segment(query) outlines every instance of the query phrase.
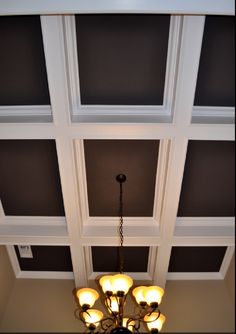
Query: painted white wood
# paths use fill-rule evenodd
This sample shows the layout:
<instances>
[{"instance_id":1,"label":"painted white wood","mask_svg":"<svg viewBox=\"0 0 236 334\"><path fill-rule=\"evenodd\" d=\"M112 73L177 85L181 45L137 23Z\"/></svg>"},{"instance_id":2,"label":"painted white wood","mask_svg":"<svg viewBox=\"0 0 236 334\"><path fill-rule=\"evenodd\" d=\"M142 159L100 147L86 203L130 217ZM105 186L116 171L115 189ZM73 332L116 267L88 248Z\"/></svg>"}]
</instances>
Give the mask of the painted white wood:
<instances>
[{"instance_id":1,"label":"painted white wood","mask_svg":"<svg viewBox=\"0 0 236 334\"><path fill-rule=\"evenodd\" d=\"M0 123L0 139L55 139L56 137L61 135L76 139L166 139L166 138L170 139L178 137L182 138L183 137L194 140L212 140L235 141L235 126L232 124L192 124L186 127L179 128L172 124L159 124L155 123L139 124L119 124L109 123L105 124L89 123L78 124L74 123L69 127L57 127L52 124L6 124Z\"/></svg>"},{"instance_id":2,"label":"painted white wood","mask_svg":"<svg viewBox=\"0 0 236 334\"><path fill-rule=\"evenodd\" d=\"M226 236L218 235L203 235L203 234L196 236L197 235L194 236L190 234L187 236L174 236L172 240L172 246L234 246L235 244L235 234L234 232L230 234L232 235L224 235Z\"/></svg>"},{"instance_id":3,"label":"painted white wood","mask_svg":"<svg viewBox=\"0 0 236 334\"><path fill-rule=\"evenodd\" d=\"M98 0L56 0L58 1L37 0L33 1L29 0L21 0L20 2L16 0L0 0L0 15L9 15L42 14L57 14L86 13L164 13L187 14L201 14L224 15L234 15L235 4L233 0L184 0L168 0L164 1L160 0L150 0L142 1L138 0L126 1L120 1L112 0L108 1L104 0L96 1Z\"/></svg>"},{"instance_id":4,"label":"painted white wood","mask_svg":"<svg viewBox=\"0 0 236 334\"><path fill-rule=\"evenodd\" d=\"M200 56L204 29L205 17L203 16L185 16L183 21L183 25L181 45L180 53L179 58L179 69L176 90L176 99L174 109L174 123L180 127L187 126L191 123L192 109L195 93Z\"/></svg>"},{"instance_id":5,"label":"painted white wood","mask_svg":"<svg viewBox=\"0 0 236 334\"><path fill-rule=\"evenodd\" d=\"M75 28L75 20L73 16L65 16L64 21L67 56L67 70L69 81L68 81L70 97L70 104L72 111L72 120L75 122L90 122L94 121L99 122L114 122L112 121L127 122L130 118L131 122L143 122L144 119L149 122L154 120L157 122L162 119L167 122L170 121L172 101L173 100L175 83L175 75L177 64L177 60L181 27L181 16L171 16L168 47L168 51L165 82L163 102L163 106L137 106L91 105L81 105L80 98L79 67L77 53L77 44Z\"/></svg>"},{"instance_id":6,"label":"painted white wood","mask_svg":"<svg viewBox=\"0 0 236 334\"><path fill-rule=\"evenodd\" d=\"M81 232L80 228L81 224L80 221L81 217L80 213L78 197L78 191L76 187L76 175L74 153L73 146L73 142L69 138L65 137L56 138L56 142L58 157L59 169L60 173L62 190L68 231L71 241L70 247L71 251L71 255L73 270L75 278L75 282L76 286L87 286L87 280L84 255L84 250L80 243L80 238ZM66 119L60 118L60 122L65 126Z\"/></svg>"},{"instance_id":7,"label":"painted white wood","mask_svg":"<svg viewBox=\"0 0 236 334\"><path fill-rule=\"evenodd\" d=\"M234 227L235 225L235 218L233 217L177 217L176 220L176 227L214 227L219 226L228 227L226 226Z\"/></svg>"},{"instance_id":8,"label":"painted white wood","mask_svg":"<svg viewBox=\"0 0 236 334\"><path fill-rule=\"evenodd\" d=\"M23 244L38 245L70 245L71 242L68 234L66 226L49 226L45 225L42 229L42 225L36 226L38 225L29 226L31 225L12 225L0 224L0 244L4 245L5 244L20 244L25 245Z\"/></svg>"},{"instance_id":9,"label":"painted white wood","mask_svg":"<svg viewBox=\"0 0 236 334\"><path fill-rule=\"evenodd\" d=\"M57 16L42 16L41 21L54 123L35 123L36 119L27 119L28 115L5 119L5 123L0 123L0 139L56 139L60 173L66 217L17 217L5 216L0 205L0 244L7 245L7 249L15 244L28 245L70 245L74 275L76 286L86 286L92 272L87 267L87 248L94 246L113 246L119 243L117 232L116 219L109 217L88 217L88 210L83 145L83 139L161 139L160 158L158 165L154 216L150 218L125 218L124 227L125 237L124 246L151 246L147 277L153 278L153 282L164 287L166 279L209 279L221 279L225 276L235 244L233 217L176 218L188 140L218 140L231 141L235 140L235 128L233 124L226 124L221 110L217 109L220 124L212 124L213 117L209 121L206 116L202 116L204 123L191 124L191 117L194 112L193 103L204 22L204 16L189 16L183 18L183 34L181 35L180 56L176 78L172 78L176 84L172 108L174 115L174 123L156 123L155 117L140 115L140 107L134 107L132 111L140 123L134 124L132 115L123 122L122 116L116 118L117 124L107 122L106 114L102 119L93 118L94 123L71 123L70 118L71 107L68 97L68 60L65 54L66 45L64 18ZM82 12L86 10L93 12L107 10L113 8L112 12L119 12L119 7L128 12L128 8L134 8L135 2L137 11L147 12L152 6L173 13L174 7L183 13L188 8L197 11L192 13L205 14L211 10L219 14L233 15L233 1L188 0L132 2L113 2L81 0L73 3L74 9L82 8ZM176 276L167 273L171 249L172 246L228 246L227 251L219 273L182 273ZM59 13L62 8L67 8L69 14L73 14L75 10L70 11L71 1L58 0L57 4L46 1L0 1L0 15L7 9L13 14L35 14L40 7L47 14L54 9ZM19 265L17 259L12 259L17 277L26 277L28 273L19 272ZM160 122L172 121L160 117ZM143 275L138 273L134 276L138 279ZM174 62L170 72L177 66ZM224 110L230 116L231 110ZM178 48L178 42L174 36L176 43L175 47ZM49 278L52 274L43 273Z\"/></svg>"},{"instance_id":10,"label":"painted white wood","mask_svg":"<svg viewBox=\"0 0 236 334\"><path fill-rule=\"evenodd\" d=\"M166 139L167 140L161 140L159 145L159 149L158 162L156 179L155 192L154 203L153 212L153 216L155 219L155 223L159 225L160 223L161 216L163 204L164 195L165 191L166 178L168 162L169 157L170 145L170 141Z\"/></svg>"},{"instance_id":11,"label":"painted white wood","mask_svg":"<svg viewBox=\"0 0 236 334\"><path fill-rule=\"evenodd\" d=\"M228 120L228 123L233 123L235 119L235 108L233 107L214 107L208 106L204 107L200 106L195 106L193 107L192 118L192 122L197 123L206 123L206 119L208 124L211 120L211 123L225 123L225 120Z\"/></svg>"},{"instance_id":12,"label":"painted white wood","mask_svg":"<svg viewBox=\"0 0 236 334\"><path fill-rule=\"evenodd\" d=\"M63 29L62 17L54 15L56 16L41 16L41 23L45 56L46 58L46 63L48 82L54 123L58 126L64 125L64 126L68 125L70 121L68 95L66 81L66 68L65 63Z\"/></svg>"},{"instance_id":13,"label":"painted white wood","mask_svg":"<svg viewBox=\"0 0 236 334\"><path fill-rule=\"evenodd\" d=\"M32 123L37 122L35 123L46 122L50 122L52 121L52 117L51 106L46 105L44 106L39 106L35 105L37 106L0 106L0 122L17 122Z\"/></svg>"},{"instance_id":14,"label":"painted white wood","mask_svg":"<svg viewBox=\"0 0 236 334\"><path fill-rule=\"evenodd\" d=\"M21 270L16 277L22 279L55 279L72 280L74 279L74 275L73 272L69 272L45 271L25 271Z\"/></svg>"},{"instance_id":15,"label":"painted white wood","mask_svg":"<svg viewBox=\"0 0 236 334\"><path fill-rule=\"evenodd\" d=\"M117 226L98 227L94 226L85 226L83 230L83 235L81 238L81 243L86 246L110 246L119 245L119 237L117 233ZM147 246L156 246L160 244L160 238L159 231L158 227L135 226L135 228L130 226L126 226L124 221L124 246L138 246L142 245Z\"/></svg>"},{"instance_id":16,"label":"painted white wood","mask_svg":"<svg viewBox=\"0 0 236 334\"><path fill-rule=\"evenodd\" d=\"M21 270L19 264L14 248L14 246L10 245L6 245L7 252L13 269L15 276L15 277L19 277L17 276L19 275Z\"/></svg>"},{"instance_id":17,"label":"painted white wood","mask_svg":"<svg viewBox=\"0 0 236 334\"><path fill-rule=\"evenodd\" d=\"M232 247L228 247L225 254L224 258L221 265L220 272L222 276L223 280L224 279L230 264L235 251L235 246L230 246Z\"/></svg>"},{"instance_id":18,"label":"painted white wood","mask_svg":"<svg viewBox=\"0 0 236 334\"><path fill-rule=\"evenodd\" d=\"M167 280L222 280L223 278L220 272L193 272L191 273L185 272L181 273L168 273L167 276Z\"/></svg>"},{"instance_id":19,"label":"painted white wood","mask_svg":"<svg viewBox=\"0 0 236 334\"><path fill-rule=\"evenodd\" d=\"M32 226L39 226L41 225L42 227L47 226L66 226L66 222L65 217L51 217L41 216L43 217L35 216L5 216L1 218L0 219L0 224L5 224L8 226L12 225L23 226L29 225Z\"/></svg>"},{"instance_id":20,"label":"painted white wood","mask_svg":"<svg viewBox=\"0 0 236 334\"><path fill-rule=\"evenodd\" d=\"M84 145L82 140L75 140L74 142L75 154L76 166L77 178L77 182L76 184L78 189L81 214L81 229L82 229L84 225L91 223L91 222L88 223L89 217L88 197L87 190L87 182L86 171L85 162L84 149ZM96 220L95 225L97 221L98 220Z\"/></svg>"}]
</instances>

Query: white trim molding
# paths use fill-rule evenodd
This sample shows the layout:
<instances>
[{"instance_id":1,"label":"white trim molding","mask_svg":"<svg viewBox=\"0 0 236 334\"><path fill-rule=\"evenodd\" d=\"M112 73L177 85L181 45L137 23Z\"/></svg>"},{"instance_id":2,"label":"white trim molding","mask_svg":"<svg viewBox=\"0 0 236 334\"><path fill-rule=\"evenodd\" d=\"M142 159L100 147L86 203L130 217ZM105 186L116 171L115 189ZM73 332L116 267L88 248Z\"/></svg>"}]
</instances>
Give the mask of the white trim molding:
<instances>
[{"instance_id":1,"label":"white trim molding","mask_svg":"<svg viewBox=\"0 0 236 334\"><path fill-rule=\"evenodd\" d=\"M77 47L75 27L75 16L64 16L64 35L66 47L68 84L68 90L70 93L70 105L72 113L71 117L73 122L154 122L171 122L171 117L172 107L174 96L174 92L176 77L177 61L178 57L180 37L182 24L182 20L181 16L171 16L169 33L168 50L165 79L165 83L163 101L163 105L158 106L130 106L126 105L122 106L106 105L81 105L79 75L79 67L77 53Z\"/></svg>"},{"instance_id":2,"label":"white trim molding","mask_svg":"<svg viewBox=\"0 0 236 334\"><path fill-rule=\"evenodd\" d=\"M156 258L157 247L150 247L149 250L149 255L148 259L147 272L125 272L135 280L143 280L152 281L153 273L154 269L154 265ZM115 272L95 272L93 271L92 252L91 247L87 246L85 248L85 258L86 264L87 276L89 280L93 280L104 275L111 274L115 274Z\"/></svg>"},{"instance_id":3,"label":"white trim molding","mask_svg":"<svg viewBox=\"0 0 236 334\"><path fill-rule=\"evenodd\" d=\"M37 106L38 105L32 106L34 105L30 106L26 105L28 106L0 106L0 122L5 123L43 123L52 122L52 115L51 106L47 105Z\"/></svg>"},{"instance_id":4,"label":"white trim molding","mask_svg":"<svg viewBox=\"0 0 236 334\"><path fill-rule=\"evenodd\" d=\"M17 0L0 0L0 15L13 15L58 14L85 13L148 13L171 14L188 14L197 15L201 14L222 15L234 15L235 5L234 0L184 0L147 0L143 1L135 0L131 1L103 0L98 1L96 0L57 0L57 2L45 0L21 0L20 2Z\"/></svg>"},{"instance_id":5,"label":"white trim molding","mask_svg":"<svg viewBox=\"0 0 236 334\"><path fill-rule=\"evenodd\" d=\"M206 107L198 106L194 106L193 108L192 115L192 122L195 123L200 123L204 124L208 123L217 124L233 124L235 121L235 107L212 107L210 106Z\"/></svg>"}]
</instances>

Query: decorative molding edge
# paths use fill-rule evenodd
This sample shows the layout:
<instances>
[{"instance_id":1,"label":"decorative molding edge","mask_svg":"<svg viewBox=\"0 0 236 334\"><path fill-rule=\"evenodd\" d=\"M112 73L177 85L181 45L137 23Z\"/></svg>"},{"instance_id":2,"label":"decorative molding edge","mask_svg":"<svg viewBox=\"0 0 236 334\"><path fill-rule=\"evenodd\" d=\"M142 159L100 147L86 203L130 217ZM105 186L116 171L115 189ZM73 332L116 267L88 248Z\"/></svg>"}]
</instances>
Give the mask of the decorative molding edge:
<instances>
[{"instance_id":1,"label":"decorative molding edge","mask_svg":"<svg viewBox=\"0 0 236 334\"><path fill-rule=\"evenodd\" d=\"M147 272L125 272L135 280L148 280L152 281L153 277L153 270L154 264L156 257L157 247L150 247L149 250L149 256L148 261ZM85 246L85 258L86 264L87 276L89 280L93 280L104 275L111 274L115 274L115 272L94 272L93 269L92 256L91 247L89 246Z\"/></svg>"},{"instance_id":2,"label":"decorative molding edge","mask_svg":"<svg viewBox=\"0 0 236 334\"><path fill-rule=\"evenodd\" d=\"M234 117L235 115L235 107L221 107L213 106L215 107L209 106L193 106L192 116L195 117L199 116L202 117L206 116L213 117Z\"/></svg>"},{"instance_id":3,"label":"decorative molding edge","mask_svg":"<svg viewBox=\"0 0 236 334\"><path fill-rule=\"evenodd\" d=\"M19 264L15 251L14 246L10 245L7 245L6 247L12 267L16 278L31 279L74 279L74 275L73 272L68 272L48 271L27 271L21 270Z\"/></svg>"},{"instance_id":4,"label":"decorative molding edge","mask_svg":"<svg viewBox=\"0 0 236 334\"><path fill-rule=\"evenodd\" d=\"M196 272L188 273L190 272L173 273L169 273L168 271L167 276L167 280L222 280L223 278L221 273L219 272L202 272L204 273Z\"/></svg>"},{"instance_id":5,"label":"decorative molding edge","mask_svg":"<svg viewBox=\"0 0 236 334\"><path fill-rule=\"evenodd\" d=\"M0 219L0 224L10 226L16 225L17 226L28 226L26 225L33 226L66 226L66 221L65 217L55 217L47 216L49 217L44 216L40 217L32 216L3 216L3 219ZM0 205L0 209L1 211L1 207ZM0 216L1 218L1 213Z\"/></svg>"},{"instance_id":6,"label":"decorative molding edge","mask_svg":"<svg viewBox=\"0 0 236 334\"><path fill-rule=\"evenodd\" d=\"M226 275L231 262L231 260L233 256L235 249L235 247L233 246L228 246L224 258L221 265L220 272L222 276L222 278L225 278Z\"/></svg>"},{"instance_id":7,"label":"decorative molding edge","mask_svg":"<svg viewBox=\"0 0 236 334\"><path fill-rule=\"evenodd\" d=\"M222 226L226 227L227 226L234 227L235 225L235 218L233 217L177 217L176 222L176 227L218 227Z\"/></svg>"},{"instance_id":8,"label":"decorative molding edge","mask_svg":"<svg viewBox=\"0 0 236 334\"><path fill-rule=\"evenodd\" d=\"M162 212L165 190L167 173L167 168L169 159L170 145L170 140L165 139L161 140L160 140L159 149L158 160L156 176L155 193L154 199L153 216L155 220L157 225L159 226Z\"/></svg>"},{"instance_id":9,"label":"decorative molding edge","mask_svg":"<svg viewBox=\"0 0 236 334\"><path fill-rule=\"evenodd\" d=\"M222 280L224 279L229 267L235 248L234 246L228 246L223 260L219 272L192 272L194 273L184 272L170 273L169 271L167 274L167 280Z\"/></svg>"},{"instance_id":10,"label":"decorative molding edge","mask_svg":"<svg viewBox=\"0 0 236 334\"><path fill-rule=\"evenodd\" d=\"M164 89L163 106L131 106L95 105L91 106L87 105L81 105L79 77L79 67L77 53L77 46L75 26L75 17L72 15L68 15L64 17L64 35L66 46L67 71L70 96L69 96L72 113L71 117L73 122L89 122L93 121L100 122L146 122L150 121L171 122L171 108L173 100L174 90L176 78L176 72L178 55L180 40L181 25L182 20L181 16L171 16L170 29L168 44L168 51L166 69L165 85Z\"/></svg>"},{"instance_id":11,"label":"decorative molding edge","mask_svg":"<svg viewBox=\"0 0 236 334\"><path fill-rule=\"evenodd\" d=\"M37 122L52 122L52 113L51 106L49 105L44 105L40 106L36 105L28 106L29 105L25 106L0 106L0 122L10 122L8 123L15 122Z\"/></svg>"}]
</instances>

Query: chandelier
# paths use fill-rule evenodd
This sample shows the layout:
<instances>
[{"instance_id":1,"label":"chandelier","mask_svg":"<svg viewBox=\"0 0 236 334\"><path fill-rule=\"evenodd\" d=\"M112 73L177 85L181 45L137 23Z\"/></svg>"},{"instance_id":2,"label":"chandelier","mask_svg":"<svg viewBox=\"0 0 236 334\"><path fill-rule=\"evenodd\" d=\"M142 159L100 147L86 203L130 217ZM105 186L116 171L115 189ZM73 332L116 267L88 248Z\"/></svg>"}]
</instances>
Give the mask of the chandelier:
<instances>
[{"instance_id":1,"label":"chandelier","mask_svg":"<svg viewBox=\"0 0 236 334\"><path fill-rule=\"evenodd\" d=\"M74 313L76 318L84 323L87 329L87 333L107 333L111 334L140 333L141 324L144 323L152 334L158 333L161 329L165 321L165 317L158 308L165 290L158 286L140 286L135 288L132 292L132 294L138 304L137 311L134 315L130 315L126 316L124 308L129 290L133 284L132 278L123 273L124 258L123 253L123 242L124 238L123 233L123 184L126 180L125 174L118 174L115 180L120 184L119 203L119 213L120 217L119 232L120 241L119 250L119 274L111 275L106 275L100 278L99 283L104 294L103 299L108 315L105 317L101 311L93 308L94 305L99 296L96 290L89 288L81 288L76 291L76 296L77 308Z\"/></svg>"}]
</instances>

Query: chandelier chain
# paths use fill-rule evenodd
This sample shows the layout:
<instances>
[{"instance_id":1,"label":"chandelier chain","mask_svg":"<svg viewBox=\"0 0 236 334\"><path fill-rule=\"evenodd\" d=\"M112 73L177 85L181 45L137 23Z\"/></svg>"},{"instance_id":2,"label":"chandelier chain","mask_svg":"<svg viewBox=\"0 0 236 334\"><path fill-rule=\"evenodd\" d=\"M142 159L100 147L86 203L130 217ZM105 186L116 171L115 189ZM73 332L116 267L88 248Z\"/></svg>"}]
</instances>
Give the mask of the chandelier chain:
<instances>
[{"instance_id":1,"label":"chandelier chain","mask_svg":"<svg viewBox=\"0 0 236 334\"><path fill-rule=\"evenodd\" d=\"M123 273L124 267L124 262L123 245L124 238L123 231L123 191L122 182L120 182L120 188L119 205L119 212L120 218L119 233L120 239L119 256L119 267L120 273Z\"/></svg>"}]
</instances>

